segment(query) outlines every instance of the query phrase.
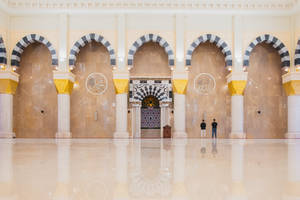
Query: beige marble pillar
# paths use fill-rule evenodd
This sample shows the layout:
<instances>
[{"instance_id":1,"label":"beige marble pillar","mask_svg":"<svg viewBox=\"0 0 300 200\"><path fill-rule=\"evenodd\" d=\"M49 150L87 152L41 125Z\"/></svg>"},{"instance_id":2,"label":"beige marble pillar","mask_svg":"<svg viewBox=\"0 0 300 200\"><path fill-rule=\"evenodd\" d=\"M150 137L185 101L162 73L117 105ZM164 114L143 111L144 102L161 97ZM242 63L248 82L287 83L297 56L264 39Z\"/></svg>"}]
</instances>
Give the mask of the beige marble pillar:
<instances>
[{"instance_id":1,"label":"beige marble pillar","mask_svg":"<svg viewBox=\"0 0 300 200\"><path fill-rule=\"evenodd\" d=\"M72 136L70 129L70 95L72 91L74 82L75 80L75 75L70 72L54 71L53 73L54 81L58 95L58 129L56 134L56 138L71 138Z\"/></svg>"},{"instance_id":2,"label":"beige marble pillar","mask_svg":"<svg viewBox=\"0 0 300 200\"><path fill-rule=\"evenodd\" d=\"M15 133L13 133L13 95L15 94L19 80L19 75L16 73L8 69L7 71L5 68L0 70L0 138L11 138L15 137Z\"/></svg>"},{"instance_id":3,"label":"beige marble pillar","mask_svg":"<svg viewBox=\"0 0 300 200\"><path fill-rule=\"evenodd\" d=\"M135 138L141 138L141 103L133 103L132 106L132 137Z\"/></svg>"},{"instance_id":4,"label":"beige marble pillar","mask_svg":"<svg viewBox=\"0 0 300 200\"><path fill-rule=\"evenodd\" d=\"M232 123L230 137L233 138L246 138L246 134L244 131L244 92L247 82L247 72L231 72L227 77L228 88L231 95L231 113Z\"/></svg>"},{"instance_id":5,"label":"beige marble pillar","mask_svg":"<svg viewBox=\"0 0 300 200\"><path fill-rule=\"evenodd\" d=\"M187 137L186 128L186 115L185 110L186 112L186 100L185 102L186 96L186 91L188 80L188 74L186 71L180 72L174 71L172 76L172 80L174 99L174 126L173 137L176 138L183 138Z\"/></svg>"},{"instance_id":6,"label":"beige marble pillar","mask_svg":"<svg viewBox=\"0 0 300 200\"><path fill-rule=\"evenodd\" d=\"M114 87L115 85L116 99L116 129L114 133L114 138L128 138L129 134L127 128L127 122L128 102L128 95L129 79L129 75L128 71L114 71L113 77Z\"/></svg>"},{"instance_id":7,"label":"beige marble pillar","mask_svg":"<svg viewBox=\"0 0 300 200\"><path fill-rule=\"evenodd\" d=\"M300 122L299 124L300 118L300 72L295 71L297 72L290 72L282 76L283 86L288 97L288 129L286 134L286 138L300 138Z\"/></svg>"}]
</instances>

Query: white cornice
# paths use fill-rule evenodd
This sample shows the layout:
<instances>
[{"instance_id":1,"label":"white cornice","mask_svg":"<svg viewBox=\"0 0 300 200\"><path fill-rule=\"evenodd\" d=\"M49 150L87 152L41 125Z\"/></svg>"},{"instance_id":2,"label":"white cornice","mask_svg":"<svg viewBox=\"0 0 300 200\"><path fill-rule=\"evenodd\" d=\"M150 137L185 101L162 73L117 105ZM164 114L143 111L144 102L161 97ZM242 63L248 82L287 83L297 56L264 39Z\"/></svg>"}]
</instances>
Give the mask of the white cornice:
<instances>
[{"instance_id":1,"label":"white cornice","mask_svg":"<svg viewBox=\"0 0 300 200\"><path fill-rule=\"evenodd\" d=\"M0 7L7 12L14 15L23 14L60 13L62 12L71 14L74 13L112 13L116 12L129 13L145 13L145 11L149 12L160 13L202 13L206 14L211 13L215 14L217 13L224 14L228 13L233 14L255 14L260 13L265 14L289 14L300 10L299 5L300 0L0 0Z\"/></svg>"}]
</instances>

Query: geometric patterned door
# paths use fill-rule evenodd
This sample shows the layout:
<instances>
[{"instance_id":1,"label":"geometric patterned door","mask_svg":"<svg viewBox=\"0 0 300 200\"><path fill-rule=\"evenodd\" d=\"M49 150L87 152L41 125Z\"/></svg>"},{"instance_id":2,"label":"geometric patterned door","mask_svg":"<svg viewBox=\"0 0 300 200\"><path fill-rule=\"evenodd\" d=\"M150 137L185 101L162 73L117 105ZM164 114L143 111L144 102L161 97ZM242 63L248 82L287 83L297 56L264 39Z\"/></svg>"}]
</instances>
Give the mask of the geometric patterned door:
<instances>
[{"instance_id":1,"label":"geometric patterned door","mask_svg":"<svg viewBox=\"0 0 300 200\"><path fill-rule=\"evenodd\" d=\"M160 108L141 108L141 129L160 129Z\"/></svg>"}]
</instances>

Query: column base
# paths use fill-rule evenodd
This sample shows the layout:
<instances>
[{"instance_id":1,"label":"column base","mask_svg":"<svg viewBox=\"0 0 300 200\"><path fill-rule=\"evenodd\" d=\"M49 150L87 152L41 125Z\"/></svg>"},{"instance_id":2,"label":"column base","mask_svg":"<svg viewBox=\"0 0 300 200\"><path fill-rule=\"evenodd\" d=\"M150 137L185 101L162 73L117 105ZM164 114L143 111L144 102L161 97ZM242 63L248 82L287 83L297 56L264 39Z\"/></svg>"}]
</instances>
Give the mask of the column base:
<instances>
[{"instance_id":1,"label":"column base","mask_svg":"<svg viewBox=\"0 0 300 200\"><path fill-rule=\"evenodd\" d=\"M16 134L12 132L0 132L0 138L8 138L9 139L17 137L16 136Z\"/></svg>"},{"instance_id":2,"label":"column base","mask_svg":"<svg viewBox=\"0 0 300 200\"><path fill-rule=\"evenodd\" d=\"M230 134L230 138L235 139L246 139L246 133L240 132L231 132Z\"/></svg>"},{"instance_id":3,"label":"column base","mask_svg":"<svg viewBox=\"0 0 300 200\"><path fill-rule=\"evenodd\" d=\"M66 138L67 139L72 138L72 136L71 132L57 132L55 137L58 138L62 138L60 139Z\"/></svg>"},{"instance_id":4,"label":"column base","mask_svg":"<svg viewBox=\"0 0 300 200\"><path fill-rule=\"evenodd\" d=\"M285 138L290 139L300 139L300 132L289 132L285 134Z\"/></svg>"},{"instance_id":5,"label":"column base","mask_svg":"<svg viewBox=\"0 0 300 200\"><path fill-rule=\"evenodd\" d=\"M115 133L114 131L114 136L112 137L117 138L122 138L126 139L129 138L129 133L127 131L121 132L123 131L116 131Z\"/></svg>"},{"instance_id":6,"label":"column base","mask_svg":"<svg viewBox=\"0 0 300 200\"><path fill-rule=\"evenodd\" d=\"M187 133L185 132L173 132L173 138L187 138Z\"/></svg>"}]
</instances>

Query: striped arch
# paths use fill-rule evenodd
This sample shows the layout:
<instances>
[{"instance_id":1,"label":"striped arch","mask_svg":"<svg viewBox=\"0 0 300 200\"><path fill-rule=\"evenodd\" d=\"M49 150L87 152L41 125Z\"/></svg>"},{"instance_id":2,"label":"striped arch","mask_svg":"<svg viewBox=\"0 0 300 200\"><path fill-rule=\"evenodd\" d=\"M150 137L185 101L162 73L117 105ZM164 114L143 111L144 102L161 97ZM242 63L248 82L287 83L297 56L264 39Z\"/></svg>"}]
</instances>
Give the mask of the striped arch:
<instances>
[{"instance_id":1,"label":"striped arch","mask_svg":"<svg viewBox=\"0 0 300 200\"><path fill-rule=\"evenodd\" d=\"M174 66L174 54L171 48L171 47L166 40L165 40L161 37L155 34L147 34L142 36L137 40L136 40L130 48L128 54L128 65L131 66L133 65L134 54L135 54L139 47L140 47L145 43L152 41L157 43L162 47L164 48L166 53L168 54L168 58L169 66Z\"/></svg>"},{"instance_id":2,"label":"striped arch","mask_svg":"<svg viewBox=\"0 0 300 200\"><path fill-rule=\"evenodd\" d=\"M71 49L70 51L69 60L69 65L71 66L75 66L76 58L80 50L80 48L84 47L85 45L89 43L93 40L96 42L100 43L105 46L109 53L110 57L110 63L112 66L116 65L116 59L115 52L112 46L109 41L108 41L102 36L94 33L90 33L82 37L77 41L75 43Z\"/></svg>"},{"instance_id":3,"label":"striped arch","mask_svg":"<svg viewBox=\"0 0 300 200\"><path fill-rule=\"evenodd\" d=\"M265 42L265 43L272 44L272 45L278 52L281 58L282 68L285 68L290 67L290 56L288 50L284 44L277 38L268 34L266 34L258 37L253 41L250 44L247 48L244 55L243 64L244 68L248 67L249 65L249 63L250 55L252 51L257 44Z\"/></svg>"},{"instance_id":4,"label":"striped arch","mask_svg":"<svg viewBox=\"0 0 300 200\"><path fill-rule=\"evenodd\" d=\"M170 80L130 80L129 97L129 102L140 102L146 97L150 95L155 96L159 101L166 102L172 102L172 85Z\"/></svg>"},{"instance_id":5,"label":"striped arch","mask_svg":"<svg viewBox=\"0 0 300 200\"><path fill-rule=\"evenodd\" d=\"M0 36L0 65L4 65L2 64L6 65L7 64L7 60L6 49L4 43L4 42L1 35Z\"/></svg>"},{"instance_id":6,"label":"striped arch","mask_svg":"<svg viewBox=\"0 0 300 200\"><path fill-rule=\"evenodd\" d=\"M190 46L187 51L186 60L186 65L189 66L191 65L191 60L193 51L202 43L204 43L208 41L211 43L215 44L218 48L220 48L225 57L225 63L227 68L231 67L232 65L232 54L230 49L227 43L218 36L211 34L206 34L199 37L195 40L193 42Z\"/></svg>"},{"instance_id":7,"label":"striped arch","mask_svg":"<svg viewBox=\"0 0 300 200\"><path fill-rule=\"evenodd\" d=\"M55 50L52 44L46 39L44 37L37 34L31 34L24 37L17 43L12 52L11 61L11 65L14 66L19 67L20 63L21 55L26 47L33 43L38 42L44 44L48 49L50 51L52 63L53 66L57 66L58 64L58 58Z\"/></svg>"},{"instance_id":8,"label":"striped arch","mask_svg":"<svg viewBox=\"0 0 300 200\"><path fill-rule=\"evenodd\" d=\"M295 54L295 66L296 66L300 67L300 38L299 38L296 49Z\"/></svg>"}]
</instances>

